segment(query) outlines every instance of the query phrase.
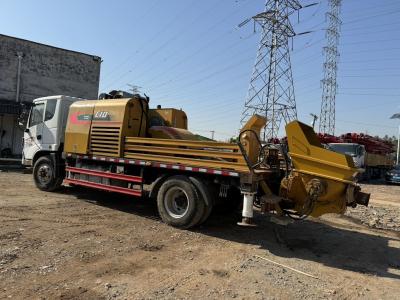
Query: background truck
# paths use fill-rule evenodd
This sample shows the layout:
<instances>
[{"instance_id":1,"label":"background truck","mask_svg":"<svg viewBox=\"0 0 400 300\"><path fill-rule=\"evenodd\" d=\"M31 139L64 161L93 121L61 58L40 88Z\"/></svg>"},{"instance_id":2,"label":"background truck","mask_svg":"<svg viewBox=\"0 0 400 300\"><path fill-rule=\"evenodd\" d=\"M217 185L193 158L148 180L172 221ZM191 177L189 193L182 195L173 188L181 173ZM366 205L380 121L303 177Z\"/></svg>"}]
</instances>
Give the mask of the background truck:
<instances>
[{"instance_id":1,"label":"background truck","mask_svg":"<svg viewBox=\"0 0 400 300\"><path fill-rule=\"evenodd\" d=\"M238 224L249 226L253 224L253 202L257 199L264 213L274 214L277 219L287 217L301 219L310 215L316 217L326 213L344 213L347 206L368 205L369 194L363 193L355 182L355 177L358 171L350 157L324 149L311 127L297 121L291 122L286 127L289 153L281 153L288 167L281 170L278 149L260 142L259 135L266 122L265 118L257 115L250 118L241 131L237 144L200 140L188 130L188 120L184 111L171 108L149 109L149 98L135 95L131 98L94 100L89 101L65 96L55 96L36 99L32 108L24 138L23 164L33 167L33 176L36 186L43 191L54 191L63 183L136 196L143 196L156 199L159 213L163 221L175 227L188 228L204 223L216 204L226 205L230 202L243 201L242 221Z\"/></svg>"},{"instance_id":2,"label":"background truck","mask_svg":"<svg viewBox=\"0 0 400 300\"><path fill-rule=\"evenodd\" d=\"M391 169L394 165L394 159L392 155L393 151L393 145L380 139L372 137L368 135L352 133L347 133L336 139L337 142L327 144L329 149L333 151L351 156L356 167L363 169L361 174L361 179L372 179L383 178L387 171Z\"/></svg>"}]
</instances>

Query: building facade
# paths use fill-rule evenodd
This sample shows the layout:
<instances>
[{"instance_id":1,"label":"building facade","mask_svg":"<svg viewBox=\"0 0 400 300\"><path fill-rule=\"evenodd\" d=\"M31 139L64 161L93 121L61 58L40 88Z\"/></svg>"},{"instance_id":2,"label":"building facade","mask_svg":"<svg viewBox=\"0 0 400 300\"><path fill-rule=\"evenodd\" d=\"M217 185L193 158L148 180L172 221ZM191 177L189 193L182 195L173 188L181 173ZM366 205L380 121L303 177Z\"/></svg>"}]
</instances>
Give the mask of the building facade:
<instances>
[{"instance_id":1,"label":"building facade","mask_svg":"<svg viewBox=\"0 0 400 300\"><path fill-rule=\"evenodd\" d=\"M26 112L33 100L40 97L55 95L65 95L87 99L97 99L98 95L100 72L101 58L97 56L59 48L30 41L0 34L0 156L19 156L22 151L23 126L19 126L21 119L26 118Z\"/></svg>"}]
</instances>

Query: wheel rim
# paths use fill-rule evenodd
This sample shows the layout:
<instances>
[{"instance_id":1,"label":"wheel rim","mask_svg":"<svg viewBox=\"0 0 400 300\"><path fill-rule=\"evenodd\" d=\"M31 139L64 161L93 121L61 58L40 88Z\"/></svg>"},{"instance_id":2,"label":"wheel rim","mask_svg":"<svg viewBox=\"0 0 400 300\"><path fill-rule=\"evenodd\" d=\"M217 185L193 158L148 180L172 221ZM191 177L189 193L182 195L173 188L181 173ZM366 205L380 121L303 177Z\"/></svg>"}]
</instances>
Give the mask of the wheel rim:
<instances>
[{"instance_id":1,"label":"wheel rim","mask_svg":"<svg viewBox=\"0 0 400 300\"><path fill-rule=\"evenodd\" d=\"M52 168L47 164L42 164L38 169L37 173L37 177L40 184L45 185L50 183L53 175Z\"/></svg>"},{"instance_id":2,"label":"wheel rim","mask_svg":"<svg viewBox=\"0 0 400 300\"><path fill-rule=\"evenodd\" d=\"M187 212L189 208L189 200L187 195L186 192L182 189L178 187L171 187L166 193L164 199L164 206L168 214L172 217L176 219L182 218Z\"/></svg>"}]
</instances>

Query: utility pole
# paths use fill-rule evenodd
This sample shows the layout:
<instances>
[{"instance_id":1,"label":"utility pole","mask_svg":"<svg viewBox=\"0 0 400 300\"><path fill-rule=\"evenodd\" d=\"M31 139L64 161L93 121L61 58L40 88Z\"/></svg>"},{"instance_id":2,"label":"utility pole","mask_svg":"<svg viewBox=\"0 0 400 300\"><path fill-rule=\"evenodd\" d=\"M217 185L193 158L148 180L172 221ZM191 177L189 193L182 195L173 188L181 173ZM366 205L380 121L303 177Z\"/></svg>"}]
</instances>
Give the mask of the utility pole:
<instances>
[{"instance_id":1,"label":"utility pole","mask_svg":"<svg viewBox=\"0 0 400 300\"><path fill-rule=\"evenodd\" d=\"M399 161L400 147L400 124L398 125L398 129L397 146L396 161L396 165L399 165ZM390 119L400 119L400 113L395 113L397 114L392 115Z\"/></svg>"},{"instance_id":2,"label":"utility pole","mask_svg":"<svg viewBox=\"0 0 400 300\"><path fill-rule=\"evenodd\" d=\"M320 118L319 129L320 133L326 133L332 135L335 133L335 103L338 85L337 84L337 69L339 54L338 49L341 21L339 16L342 0L328 0L329 12L325 13L328 20L328 27L326 31L327 44L323 49L325 57L325 61L323 65L324 73L324 79L321 81L323 90L322 97Z\"/></svg>"},{"instance_id":3,"label":"utility pole","mask_svg":"<svg viewBox=\"0 0 400 300\"><path fill-rule=\"evenodd\" d=\"M214 137L215 131L214 130L210 131L211 133L211 139L214 140Z\"/></svg>"},{"instance_id":4,"label":"utility pole","mask_svg":"<svg viewBox=\"0 0 400 300\"><path fill-rule=\"evenodd\" d=\"M312 123L311 123L313 130L315 128L315 124L318 118L319 117L315 114L311 113L310 114L313 119Z\"/></svg>"},{"instance_id":5,"label":"utility pole","mask_svg":"<svg viewBox=\"0 0 400 300\"><path fill-rule=\"evenodd\" d=\"M400 126L399 124L398 130L397 145L397 150L396 161L396 165L399 165L399 161L400 145Z\"/></svg>"},{"instance_id":6,"label":"utility pole","mask_svg":"<svg viewBox=\"0 0 400 300\"><path fill-rule=\"evenodd\" d=\"M20 91L21 73L21 63L24 55L22 52L18 51L17 54L18 63L17 66L17 78L16 95L16 102L21 102L20 99Z\"/></svg>"}]
</instances>

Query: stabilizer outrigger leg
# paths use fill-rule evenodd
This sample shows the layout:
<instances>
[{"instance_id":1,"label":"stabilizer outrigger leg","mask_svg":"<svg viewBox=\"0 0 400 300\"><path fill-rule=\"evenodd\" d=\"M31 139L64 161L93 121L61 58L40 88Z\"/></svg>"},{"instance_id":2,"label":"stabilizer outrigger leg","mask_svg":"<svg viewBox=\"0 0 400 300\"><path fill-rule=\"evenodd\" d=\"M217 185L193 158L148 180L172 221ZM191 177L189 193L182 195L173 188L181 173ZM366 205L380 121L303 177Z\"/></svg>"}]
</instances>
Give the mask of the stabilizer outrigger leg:
<instances>
[{"instance_id":1,"label":"stabilizer outrigger leg","mask_svg":"<svg viewBox=\"0 0 400 300\"><path fill-rule=\"evenodd\" d=\"M242 217L242 221L237 223L238 225L242 226L251 227L255 227L256 225L253 221L253 206L255 193L247 192L242 192L243 196L243 204Z\"/></svg>"}]
</instances>

